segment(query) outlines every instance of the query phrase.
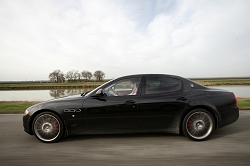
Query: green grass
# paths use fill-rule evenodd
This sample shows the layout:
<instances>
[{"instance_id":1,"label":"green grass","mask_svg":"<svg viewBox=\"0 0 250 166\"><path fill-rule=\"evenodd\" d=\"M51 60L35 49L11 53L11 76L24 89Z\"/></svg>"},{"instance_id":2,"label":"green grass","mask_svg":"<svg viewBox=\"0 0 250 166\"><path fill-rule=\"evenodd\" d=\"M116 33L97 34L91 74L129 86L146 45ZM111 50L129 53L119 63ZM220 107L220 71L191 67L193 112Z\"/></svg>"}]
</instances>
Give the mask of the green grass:
<instances>
[{"instance_id":1,"label":"green grass","mask_svg":"<svg viewBox=\"0 0 250 166\"><path fill-rule=\"evenodd\" d=\"M193 81L206 86L224 85L250 85L250 79L242 79L238 78L240 79L192 79Z\"/></svg>"},{"instance_id":2,"label":"green grass","mask_svg":"<svg viewBox=\"0 0 250 166\"><path fill-rule=\"evenodd\" d=\"M0 90L37 90L48 89L52 89L73 88L75 89L80 88L93 88L97 87L101 85L106 82L85 82L73 83L69 83L65 82L67 83L22 83L4 84L0 83Z\"/></svg>"},{"instance_id":3,"label":"green grass","mask_svg":"<svg viewBox=\"0 0 250 166\"><path fill-rule=\"evenodd\" d=\"M31 101L33 102L25 101L0 101L0 114L17 114L24 113L25 110L29 107L35 104L39 103L39 101ZM250 98L239 98L237 99L238 103L238 107L241 109L239 110L250 110Z\"/></svg>"},{"instance_id":4,"label":"green grass","mask_svg":"<svg viewBox=\"0 0 250 166\"><path fill-rule=\"evenodd\" d=\"M242 109L245 109L250 110L250 99L248 98L239 98L237 99L238 103L238 107Z\"/></svg>"},{"instance_id":5,"label":"green grass","mask_svg":"<svg viewBox=\"0 0 250 166\"><path fill-rule=\"evenodd\" d=\"M40 103L37 101L38 102L32 101L33 102L25 101L0 101L0 114L7 113L24 113L25 110L29 107L37 103Z\"/></svg>"},{"instance_id":6,"label":"green grass","mask_svg":"<svg viewBox=\"0 0 250 166\"><path fill-rule=\"evenodd\" d=\"M68 83L69 82L61 83L41 83L35 82L37 83L11 83L13 84L0 83L0 90L18 90L41 89L52 89L71 88L87 88L91 87L94 88L105 83L106 82L86 82ZM250 78L234 78L230 79L226 78L219 78L215 79L191 79L194 81L206 86L221 85L250 85Z\"/></svg>"},{"instance_id":7,"label":"green grass","mask_svg":"<svg viewBox=\"0 0 250 166\"><path fill-rule=\"evenodd\" d=\"M14 86L17 87L21 86L19 87L28 86L72 86L87 85L97 85L105 83L103 82L84 82L70 83L66 82L64 83L11 83L13 84L9 83L10 84L2 83L1 82L0 87L10 87Z\"/></svg>"}]
</instances>

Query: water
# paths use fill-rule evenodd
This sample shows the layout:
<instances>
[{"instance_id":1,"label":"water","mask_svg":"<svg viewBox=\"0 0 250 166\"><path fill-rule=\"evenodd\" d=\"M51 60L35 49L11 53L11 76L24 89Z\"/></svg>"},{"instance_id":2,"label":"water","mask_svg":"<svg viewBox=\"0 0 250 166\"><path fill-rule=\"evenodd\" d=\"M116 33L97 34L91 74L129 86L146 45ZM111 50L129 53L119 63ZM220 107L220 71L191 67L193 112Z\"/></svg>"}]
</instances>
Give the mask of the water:
<instances>
[{"instance_id":1,"label":"water","mask_svg":"<svg viewBox=\"0 0 250 166\"><path fill-rule=\"evenodd\" d=\"M80 94L87 91L92 90L90 89L67 89L63 90L59 89L61 90L25 90L5 91L0 91L0 101L44 101L52 99L71 95ZM224 89L229 91L234 92L237 97L245 97L250 98L250 86L210 86L211 88Z\"/></svg>"},{"instance_id":2,"label":"water","mask_svg":"<svg viewBox=\"0 0 250 166\"><path fill-rule=\"evenodd\" d=\"M90 90L92 89L67 89L63 90L63 89L58 90L52 89L54 90L20 90L4 91L0 91L0 101L44 101L57 98L84 93L85 92Z\"/></svg>"},{"instance_id":3,"label":"water","mask_svg":"<svg viewBox=\"0 0 250 166\"><path fill-rule=\"evenodd\" d=\"M233 85L232 85L230 86L208 86L211 88L222 89L230 91L235 93L236 97L250 98L250 86Z\"/></svg>"}]
</instances>

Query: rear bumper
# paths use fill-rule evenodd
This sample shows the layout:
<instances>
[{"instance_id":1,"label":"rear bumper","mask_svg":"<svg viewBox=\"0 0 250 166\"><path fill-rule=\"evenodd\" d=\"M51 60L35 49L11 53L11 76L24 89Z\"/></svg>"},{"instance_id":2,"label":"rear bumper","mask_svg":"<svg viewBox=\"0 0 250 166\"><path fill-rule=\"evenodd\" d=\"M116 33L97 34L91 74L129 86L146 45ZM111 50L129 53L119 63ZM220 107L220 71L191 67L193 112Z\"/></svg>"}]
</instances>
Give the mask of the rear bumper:
<instances>
[{"instance_id":1,"label":"rear bumper","mask_svg":"<svg viewBox=\"0 0 250 166\"><path fill-rule=\"evenodd\" d=\"M226 126L233 123L238 120L239 116L239 108L237 106L233 106L228 109L226 110L228 111L222 111L224 112L220 114L221 120L219 124L219 128Z\"/></svg>"}]
</instances>

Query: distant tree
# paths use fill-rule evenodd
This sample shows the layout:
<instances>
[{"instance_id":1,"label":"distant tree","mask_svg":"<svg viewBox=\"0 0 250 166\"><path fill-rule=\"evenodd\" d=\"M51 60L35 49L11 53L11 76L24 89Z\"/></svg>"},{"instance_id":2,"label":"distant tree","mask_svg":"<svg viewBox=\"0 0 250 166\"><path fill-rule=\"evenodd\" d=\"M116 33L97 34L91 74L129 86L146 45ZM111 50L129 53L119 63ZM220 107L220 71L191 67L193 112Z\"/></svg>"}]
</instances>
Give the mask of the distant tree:
<instances>
[{"instance_id":1,"label":"distant tree","mask_svg":"<svg viewBox=\"0 0 250 166\"><path fill-rule=\"evenodd\" d=\"M74 80L78 80L76 79L80 80L81 74L77 71L79 70L75 70L73 73L73 76Z\"/></svg>"},{"instance_id":2,"label":"distant tree","mask_svg":"<svg viewBox=\"0 0 250 166\"><path fill-rule=\"evenodd\" d=\"M65 82L65 78L63 73L62 72L59 74L58 81L61 82Z\"/></svg>"},{"instance_id":3,"label":"distant tree","mask_svg":"<svg viewBox=\"0 0 250 166\"><path fill-rule=\"evenodd\" d=\"M76 82L76 81L81 79L81 73L78 72L78 70L70 70L72 71L68 71L66 75L67 76L65 76L69 83L70 82Z\"/></svg>"},{"instance_id":4,"label":"distant tree","mask_svg":"<svg viewBox=\"0 0 250 166\"><path fill-rule=\"evenodd\" d=\"M65 80L63 72L62 72L59 70L54 70L53 72L49 74L49 77L50 81L59 83L60 82L64 82Z\"/></svg>"},{"instance_id":5,"label":"distant tree","mask_svg":"<svg viewBox=\"0 0 250 166\"><path fill-rule=\"evenodd\" d=\"M91 80L92 76L93 76L91 72L87 72L86 76L87 74L87 79L90 80Z\"/></svg>"},{"instance_id":6,"label":"distant tree","mask_svg":"<svg viewBox=\"0 0 250 166\"><path fill-rule=\"evenodd\" d=\"M66 76L65 76L68 81L71 80L73 80L74 70L70 70L72 71L68 71L66 74Z\"/></svg>"},{"instance_id":7,"label":"distant tree","mask_svg":"<svg viewBox=\"0 0 250 166\"><path fill-rule=\"evenodd\" d=\"M105 75L105 73L103 71L99 70L97 71L95 71L94 75L97 81L102 81L104 79Z\"/></svg>"},{"instance_id":8,"label":"distant tree","mask_svg":"<svg viewBox=\"0 0 250 166\"><path fill-rule=\"evenodd\" d=\"M85 80L90 80L92 77L92 73L88 71L84 70L86 71L83 71L81 72L82 76Z\"/></svg>"}]
</instances>

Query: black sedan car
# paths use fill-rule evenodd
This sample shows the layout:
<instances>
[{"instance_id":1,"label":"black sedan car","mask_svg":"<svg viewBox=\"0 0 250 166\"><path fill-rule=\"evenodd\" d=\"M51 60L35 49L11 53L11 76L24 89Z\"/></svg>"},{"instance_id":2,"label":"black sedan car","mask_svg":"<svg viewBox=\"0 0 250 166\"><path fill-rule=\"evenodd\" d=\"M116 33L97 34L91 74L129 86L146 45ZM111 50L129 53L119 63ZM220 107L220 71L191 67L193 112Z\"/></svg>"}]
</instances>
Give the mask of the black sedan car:
<instances>
[{"instance_id":1,"label":"black sedan car","mask_svg":"<svg viewBox=\"0 0 250 166\"><path fill-rule=\"evenodd\" d=\"M178 76L158 74L144 74L140 75L133 75L121 77L110 81L87 93L79 95L56 99L40 103L30 107L26 110L23 119L24 130L31 135L35 135L37 139L43 142L56 142L68 135L91 134L118 133L162 132L177 133L182 133L191 140L202 141L210 137L213 131L230 124L236 121L239 116L239 111L234 93L223 90L213 89L205 87L190 80Z\"/></svg>"}]
</instances>

